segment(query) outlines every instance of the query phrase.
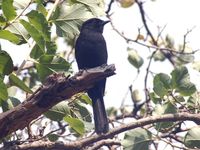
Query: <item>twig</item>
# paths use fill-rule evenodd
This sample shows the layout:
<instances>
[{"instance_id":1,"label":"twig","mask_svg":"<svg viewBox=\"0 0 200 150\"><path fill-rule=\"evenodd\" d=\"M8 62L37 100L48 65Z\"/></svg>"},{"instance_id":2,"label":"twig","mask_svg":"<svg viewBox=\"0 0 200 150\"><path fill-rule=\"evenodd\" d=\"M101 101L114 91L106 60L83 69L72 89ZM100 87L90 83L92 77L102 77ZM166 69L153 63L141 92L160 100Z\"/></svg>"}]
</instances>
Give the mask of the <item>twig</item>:
<instances>
[{"instance_id":1,"label":"twig","mask_svg":"<svg viewBox=\"0 0 200 150\"><path fill-rule=\"evenodd\" d=\"M19 15L18 15L9 23L4 26L3 29L5 29L10 25L14 23L21 15L22 17L22 15L30 5L33 1L34 0L31 0L25 8L21 11Z\"/></svg>"},{"instance_id":2,"label":"twig","mask_svg":"<svg viewBox=\"0 0 200 150\"><path fill-rule=\"evenodd\" d=\"M111 22L110 23L114 31L119 35L125 40L126 40L127 44L128 42L132 42L145 47L148 48L154 49L162 51L172 52L178 54L186 55L191 54L193 54L199 51L199 49L195 50L192 52L183 52L168 48L162 48L155 45L151 45L143 43L144 42L139 42L137 38L136 39L136 40L128 38L121 32L115 27L110 16L107 17L109 18Z\"/></svg>"},{"instance_id":3,"label":"twig","mask_svg":"<svg viewBox=\"0 0 200 150\"><path fill-rule=\"evenodd\" d=\"M111 146L116 145L121 146L121 143L117 141L108 139L109 140L103 140L96 143L93 147L87 149L90 150L98 150L103 146Z\"/></svg>"},{"instance_id":4,"label":"twig","mask_svg":"<svg viewBox=\"0 0 200 150\"><path fill-rule=\"evenodd\" d=\"M186 43L186 39L189 33L193 32L191 31L196 27L193 27L193 28L187 31L185 35L184 33L183 42L183 47L181 52L184 52L186 47L187 41Z\"/></svg>"},{"instance_id":5,"label":"twig","mask_svg":"<svg viewBox=\"0 0 200 150\"><path fill-rule=\"evenodd\" d=\"M55 149L59 150L64 149L82 149L85 147L87 147L92 144L98 141L99 141L111 138L116 135L123 132L128 131L131 129L135 129L136 128L145 126L151 124L161 122L167 122L184 121L188 120L196 122L200 122L200 114L180 113L176 113L178 114L167 114L160 116L151 116L144 118L138 120L131 123L125 124L122 125L111 130L106 134L98 135L94 135L90 137L84 138L77 141L65 143L54 142L46 141L37 141L37 143L30 143L26 144L18 145L18 148L25 149L30 149L34 144L35 148L40 147L45 148L47 147L52 150Z\"/></svg>"},{"instance_id":6,"label":"twig","mask_svg":"<svg viewBox=\"0 0 200 150\"><path fill-rule=\"evenodd\" d=\"M136 0L135 1L138 5L140 12L142 20L143 23L148 35L150 36L153 42L153 45L157 45L157 43L153 36L153 35L150 30L147 24L145 16L145 12L143 8L143 2L138 2L140 1Z\"/></svg>"},{"instance_id":7,"label":"twig","mask_svg":"<svg viewBox=\"0 0 200 150\"><path fill-rule=\"evenodd\" d=\"M147 111L149 111L149 107L148 104L150 100L149 95L148 89L147 86L147 82L150 68L152 60L153 60L153 56L155 55L158 50L158 49L154 51L151 56L149 60L149 61L148 65L146 69L146 73L144 81L145 93L145 102L146 106L145 104L146 109L146 113L150 113Z\"/></svg>"},{"instance_id":8,"label":"twig","mask_svg":"<svg viewBox=\"0 0 200 150\"><path fill-rule=\"evenodd\" d=\"M114 0L111 0L109 4L108 3L108 8L105 13L108 15L111 9L111 7L114 2Z\"/></svg>"}]
</instances>

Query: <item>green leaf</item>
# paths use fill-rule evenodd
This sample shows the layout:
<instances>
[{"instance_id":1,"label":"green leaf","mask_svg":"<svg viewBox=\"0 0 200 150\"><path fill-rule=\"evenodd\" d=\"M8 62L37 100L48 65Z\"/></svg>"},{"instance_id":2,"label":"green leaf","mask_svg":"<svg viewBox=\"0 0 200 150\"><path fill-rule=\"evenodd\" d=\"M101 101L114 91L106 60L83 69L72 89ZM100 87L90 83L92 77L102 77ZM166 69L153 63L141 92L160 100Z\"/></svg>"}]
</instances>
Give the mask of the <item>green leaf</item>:
<instances>
[{"instance_id":1,"label":"green leaf","mask_svg":"<svg viewBox=\"0 0 200 150\"><path fill-rule=\"evenodd\" d=\"M83 22L84 21L92 17L94 17L91 11L83 4L74 4L70 6L66 3L64 3L58 7L55 12L52 18L51 17L51 21L55 23L56 27L56 31L58 36L64 37L71 40L75 38L79 33L79 29L81 25Z\"/></svg>"},{"instance_id":2,"label":"green leaf","mask_svg":"<svg viewBox=\"0 0 200 150\"><path fill-rule=\"evenodd\" d=\"M194 94L188 98L186 104L185 104L190 110L191 111L195 113L198 113L196 111L198 110L199 112L200 108L199 107L200 101L198 92ZM199 109L196 109L197 108Z\"/></svg>"},{"instance_id":3,"label":"green leaf","mask_svg":"<svg viewBox=\"0 0 200 150\"><path fill-rule=\"evenodd\" d=\"M174 43L175 43L173 38L169 35L166 35L165 40L167 49L168 48L174 49Z\"/></svg>"},{"instance_id":4,"label":"green leaf","mask_svg":"<svg viewBox=\"0 0 200 150\"><path fill-rule=\"evenodd\" d=\"M13 70L13 63L12 59L9 54L5 51L0 50L0 74L6 75L10 74Z\"/></svg>"},{"instance_id":5,"label":"green leaf","mask_svg":"<svg viewBox=\"0 0 200 150\"><path fill-rule=\"evenodd\" d=\"M166 58L161 51L156 51L156 52L153 56L154 60L157 61L161 61L161 62L165 60Z\"/></svg>"},{"instance_id":6,"label":"green leaf","mask_svg":"<svg viewBox=\"0 0 200 150\"><path fill-rule=\"evenodd\" d=\"M7 30L0 30L0 38L3 39L7 40L15 44L19 44L20 40L21 39L17 38L19 37Z\"/></svg>"},{"instance_id":7,"label":"green leaf","mask_svg":"<svg viewBox=\"0 0 200 150\"><path fill-rule=\"evenodd\" d=\"M45 16L47 16L48 13L46 9L42 3L38 3L40 4L37 4L37 8L36 9Z\"/></svg>"},{"instance_id":8,"label":"green leaf","mask_svg":"<svg viewBox=\"0 0 200 150\"><path fill-rule=\"evenodd\" d=\"M2 0L2 10L4 15L8 21L13 20L16 16L17 15L13 6L13 0Z\"/></svg>"},{"instance_id":9,"label":"green leaf","mask_svg":"<svg viewBox=\"0 0 200 150\"><path fill-rule=\"evenodd\" d=\"M2 106L3 112L7 111L15 107L21 103L19 99L18 101L18 99L13 97L8 97L10 98L6 101L2 101Z\"/></svg>"},{"instance_id":10,"label":"green leaf","mask_svg":"<svg viewBox=\"0 0 200 150\"><path fill-rule=\"evenodd\" d=\"M45 17L42 13L41 13L37 11L33 10L27 14L29 21L31 24L32 25L33 25L38 32L40 32L43 37L45 41L50 41L50 29L48 25L48 23Z\"/></svg>"},{"instance_id":11,"label":"green leaf","mask_svg":"<svg viewBox=\"0 0 200 150\"><path fill-rule=\"evenodd\" d=\"M37 3L42 4L44 0L35 0L36 2Z\"/></svg>"},{"instance_id":12,"label":"green leaf","mask_svg":"<svg viewBox=\"0 0 200 150\"><path fill-rule=\"evenodd\" d=\"M57 141L59 137L57 134L50 134L47 136L50 141L53 142Z\"/></svg>"},{"instance_id":13,"label":"green leaf","mask_svg":"<svg viewBox=\"0 0 200 150\"><path fill-rule=\"evenodd\" d=\"M140 128L136 128L136 129L131 130L125 133L124 139L123 139L122 143L124 150L149 150L149 144L150 144L152 140L152 136L150 132L148 130Z\"/></svg>"},{"instance_id":14,"label":"green leaf","mask_svg":"<svg viewBox=\"0 0 200 150\"><path fill-rule=\"evenodd\" d=\"M162 105L158 104L155 106L155 111L154 109L153 115L158 116L165 114L173 114L177 113L177 108L170 102L168 102ZM156 129L159 131L163 129L171 127L174 123L175 122L163 122L159 123L156 123Z\"/></svg>"},{"instance_id":15,"label":"green leaf","mask_svg":"<svg viewBox=\"0 0 200 150\"><path fill-rule=\"evenodd\" d=\"M44 50L43 50L36 44L31 51L30 56L31 58L36 59L37 59L45 53Z\"/></svg>"},{"instance_id":16,"label":"green leaf","mask_svg":"<svg viewBox=\"0 0 200 150\"><path fill-rule=\"evenodd\" d=\"M78 111L83 121L92 122L91 114L90 113L86 107L82 104L78 102L77 101L74 105L76 109L74 110L78 109Z\"/></svg>"},{"instance_id":17,"label":"green leaf","mask_svg":"<svg viewBox=\"0 0 200 150\"><path fill-rule=\"evenodd\" d=\"M7 88L2 79L0 79L0 90L1 88L0 93L0 99L4 100L8 99L8 93Z\"/></svg>"},{"instance_id":18,"label":"green leaf","mask_svg":"<svg viewBox=\"0 0 200 150\"><path fill-rule=\"evenodd\" d=\"M166 74L162 73L157 74L154 78L153 83L153 89L156 94L161 97L162 97L166 95L167 95L169 88L170 90L171 81L170 77Z\"/></svg>"},{"instance_id":19,"label":"green leaf","mask_svg":"<svg viewBox=\"0 0 200 150\"><path fill-rule=\"evenodd\" d=\"M23 26L23 25L18 22L13 22L15 23L10 24L6 29L12 33L16 36L18 37L19 41L20 42L15 44L20 44L27 43L27 41L30 37L30 36L26 30Z\"/></svg>"},{"instance_id":20,"label":"green leaf","mask_svg":"<svg viewBox=\"0 0 200 150\"><path fill-rule=\"evenodd\" d=\"M88 95L86 94L82 94L79 98L79 100L86 104L92 105L92 101Z\"/></svg>"},{"instance_id":21,"label":"green leaf","mask_svg":"<svg viewBox=\"0 0 200 150\"><path fill-rule=\"evenodd\" d=\"M200 148L200 127L194 127L190 129L187 133L184 140L185 145L190 148Z\"/></svg>"},{"instance_id":22,"label":"green leaf","mask_svg":"<svg viewBox=\"0 0 200 150\"><path fill-rule=\"evenodd\" d=\"M189 96L193 94L196 90L196 88L194 84L190 82L190 79L188 71L186 67L179 67L175 69L174 69L171 74L172 76L172 82L173 88L174 88L184 96Z\"/></svg>"},{"instance_id":23,"label":"green leaf","mask_svg":"<svg viewBox=\"0 0 200 150\"><path fill-rule=\"evenodd\" d=\"M46 58L44 58L45 56L41 58L43 59L39 60L43 62L40 63L51 69L55 71L68 71L71 65L72 64L70 64L66 61L67 60L59 56L55 56L52 61L53 62L49 63L44 62L44 59L47 61L47 57L52 55L47 55L46 54ZM50 59L51 58L48 58L48 62Z\"/></svg>"},{"instance_id":24,"label":"green leaf","mask_svg":"<svg viewBox=\"0 0 200 150\"><path fill-rule=\"evenodd\" d=\"M62 102L61 102L54 106L49 110L45 113L44 114L46 117L54 121L59 121L63 120L63 117L70 114L70 109L69 111L68 103L64 101Z\"/></svg>"},{"instance_id":25,"label":"green leaf","mask_svg":"<svg viewBox=\"0 0 200 150\"><path fill-rule=\"evenodd\" d=\"M39 62L43 64L47 63L51 63L53 59L54 55L43 55L39 58Z\"/></svg>"},{"instance_id":26,"label":"green leaf","mask_svg":"<svg viewBox=\"0 0 200 150\"><path fill-rule=\"evenodd\" d=\"M57 47L56 43L51 41L52 42L46 42L46 47L47 49L46 54L53 55L51 54L56 54L57 48Z\"/></svg>"},{"instance_id":27,"label":"green leaf","mask_svg":"<svg viewBox=\"0 0 200 150\"><path fill-rule=\"evenodd\" d=\"M75 1L86 5L90 11L91 11L94 16L104 16L105 14L105 12L104 7L105 9L104 1L102 0L94 0L96 1L92 0L77 0Z\"/></svg>"},{"instance_id":28,"label":"green leaf","mask_svg":"<svg viewBox=\"0 0 200 150\"><path fill-rule=\"evenodd\" d=\"M47 76L53 73L53 71L49 68L44 65L38 63L37 62L36 67L40 80L43 82L46 78Z\"/></svg>"},{"instance_id":29,"label":"green leaf","mask_svg":"<svg viewBox=\"0 0 200 150\"><path fill-rule=\"evenodd\" d=\"M161 97L160 97L156 94L153 92L150 93L150 99L155 103L153 104L158 104L162 101Z\"/></svg>"},{"instance_id":30,"label":"green leaf","mask_svg":"<svg viewBox=\"0 0 200 150\"><path fill-rule=\"evenodd\" d=\"M28 32L38 45L43 51L45 48L45 42L43 37L39 31L32 25L28 22L24 20L20 20L20 22Z\"/></svg>"},{"instance_id":31,"label":"green leaf","mask_svg":"<svg viewBox=\"0 0 200 150\"><path fill-rule=\"evenodd\" d=\"M21 80L13 73L9 75L9 79L11 84L16 86L25 91L25 92L32 93L33 93L29 87Z\"/></svg>"},{"instance_id":32,"label":"green leaf","mask_svg":"<svg viewBox=\"0 0 200 150\"><path fill-rule=\"evenodd\" d=\"M5 26L7 22L6 23L6 19L2 16L0 16L0 26Z\"/></svg>"},{"instance_id":33,"label":"green leaf","mask_svg":"<svg viewBox=\"0 0 200 150\"><path fill-rule=\"evenodd\" d=\"M71 128L75 130L75 131L81 135L83 135L85 131L84 123L79 119L70 117L64 117L64 120L68 123Z\"/></svg>"},{"instance_id":34,"label":"green leaf","mask_svg":"<svg viewBox=\"0 0 200 150\"><path fill-rule=\"evenodd\" d=\"M179 54L179 56L177 56L177 60L182 64L186 64L189 63L194 62L194 55L193 54L189 54L185 55L186 54Z\"/></svg>"},{"instance_id":35,"label":"green leaf","mask_svg":"<svg viewBox=\"0 0 200 150\"><path fill-rule=\"evenodd\" d=\"M142 57L140 56L139 55L136 50L135 50L128 48L128 60L134 67L138 69L142 66L144 62Z\"/></svg>"}]
</instances>

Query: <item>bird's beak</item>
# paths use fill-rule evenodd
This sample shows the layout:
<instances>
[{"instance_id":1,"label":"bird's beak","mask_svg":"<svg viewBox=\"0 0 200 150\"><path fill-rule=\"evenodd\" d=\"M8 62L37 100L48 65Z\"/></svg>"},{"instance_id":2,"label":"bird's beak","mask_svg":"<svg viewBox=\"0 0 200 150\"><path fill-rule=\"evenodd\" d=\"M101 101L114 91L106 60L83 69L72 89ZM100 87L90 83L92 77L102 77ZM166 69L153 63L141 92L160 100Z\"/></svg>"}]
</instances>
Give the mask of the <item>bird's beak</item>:
<instances>
[{"instance_id":1,"label":"bird's beak","mask_svg":"<svg viewBox=\"0 0 200 150\"><path fill-rule=\"evenodd\" d=\"M108 19L108 21L104 21L103 24L103 26L111 21L109 21Z\"/></svg>"}]
</instances>

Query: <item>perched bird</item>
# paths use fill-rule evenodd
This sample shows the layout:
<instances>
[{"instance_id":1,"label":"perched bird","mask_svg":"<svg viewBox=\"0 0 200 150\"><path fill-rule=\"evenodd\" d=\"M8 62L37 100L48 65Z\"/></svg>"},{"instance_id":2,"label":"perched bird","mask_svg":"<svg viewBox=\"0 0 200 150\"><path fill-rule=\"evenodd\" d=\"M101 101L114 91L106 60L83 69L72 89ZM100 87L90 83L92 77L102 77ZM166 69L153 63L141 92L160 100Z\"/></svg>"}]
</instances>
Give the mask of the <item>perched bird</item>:
<instances>
[{"instance_id":1,"label":"perched bird","mask_svg":"<svg viewBox=\"0 0 200 150\"><path fill-rule=\"evenodd\" d=\"M105 21L95 18L93 18L88 20L83 23L81 28L79 37L77 39L75 46L75 56L78 66L79 69L85 69L92 68L103 65L103 64L107 64L107 49L105 40L102 34L103 32L104 25L108 23L110 21ZM95 126L95 130L97 134L107 133L109 129L109 126L106 112L103 98L105 89L106 79L102 79L104 80L99 81L90 89L87 92L89 96L92 100L93 111Z\"/></svg>"}]
</instances>

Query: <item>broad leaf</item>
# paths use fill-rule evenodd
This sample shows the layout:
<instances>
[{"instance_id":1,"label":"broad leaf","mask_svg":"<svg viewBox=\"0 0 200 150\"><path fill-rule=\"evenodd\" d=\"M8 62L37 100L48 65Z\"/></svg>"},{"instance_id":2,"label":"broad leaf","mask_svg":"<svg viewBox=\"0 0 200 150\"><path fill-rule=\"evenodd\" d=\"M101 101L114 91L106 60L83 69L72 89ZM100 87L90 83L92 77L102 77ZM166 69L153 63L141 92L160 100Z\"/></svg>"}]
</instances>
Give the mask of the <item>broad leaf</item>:
<instances>
[{"instance_id":1,"label":"broad leaf","mask_svg":"<svg viewBox=\"0 0 200 150\"><path fill-rule=\"evenodd\" d=\"M136 129L131 130L125 133L125 136L122 142L122 143L124 150L149 150L149 144L150 144L152 140L152 136L150 132L148 130L140 128L136 128Z\"/></svg>"},{"instance_id":2,"label":"broad leaf","mask_svg":"<svg viewBox=\"0 0 200 150\"><path fill-rule=\"evenodd\" d=\"M83 135L85 131L84 123L79 119L70 117L64 117L64 120L68 123L71 128L75 130L75 131L81 135Z\"/></svg>"},{"instance_id":3,"label":"broad leaf","mask_svg":"<svg viewBox=\"0 0 200 150\"><path fill-rule=\"evenodd\" d=\"M52 57L51 56L53 55L44 55L44 57L42 56L40 60L40 63L51 69L55 71L68 71L71 65L66 61L67 60L59 56L54 56L53 60L52 61L51 63L50 61ZM47 62L49 61L50 63Z\"/></svg>"},{"instance_id":4,"label":"broad leaf","mask_svg":"<svg viewBox=\"0 0 200 150\"><path fill-rule=\"evenodd\" d=\"M144 62L142 57L140 56L139 55L136 50L128 48L128 60L134 67L138 69L142 66Z\"/></svg>"},{"instance_id":5,"label":"broad leaf","mask_svg":"<svg viewBox=\"0 0 200 150\"><path fill-rule=\"evenodd\" d=\"M185 145L190 148L200 148L200 127L194 127L190 129L187 133L184 140Z\"/></svg>"},{"instance_id":6,"label":"broad leaf","mask_svg":"<svg viewBox=\"0 0 200 150\"><path fill-rule=\"evenodd\" d=\"M38 3L37 5L37 9L36 7L37 11L38 11L44 15L45 16L47 16L48 13L46 9L42 3Z\"/></svg>"},{"instance_id":7,"label":"broad leaf","mask_svg":"<svg viewBox=\"0 0 200 150\"><path fill-rule=\"evenodd\" d=\"M194 94L188 98L186 104L185 104L190 110L191 111L195 113L198 113L196 112L197 110L200 111L199 105L200 105L199 93L198 95L198 93L196 94L197 93Z\"/></svg>"},{"instance_id":8,"label":"broad leaf","mask_svg":"<svg viewBox=\"0 0 200 150\"><path fill-rule=\"evenodd\" d=\"M185 64L190 63L194 61L194 55L192 54L186 54L188 55L183 54L179 54L179 57L178 55L177 59L181 64Z\"/></svg>"},{"instance_id":9,"label":"broad leaf","mask_svg":"<svg viewBox=\"0 0 200 150\"><path fill-rule=\"evenodd\" d=\"M48 137L48 139L52 142L54 142L58 140L59 136L60 135L54 134L50 134L46 136Z\"/></svg>"},{"instance_id":10,"label":"broad leaf","mask_svg":"<svg viewBox=\"0 0 200 150\"><path fill-rule=\"evenodd\" d=\"M11 84L18 87L26 92L31 93L32 93L31 89L21 80L13 73L9 75L9 79Z\"/></svg>"},{"instance_id":11,"label":"broad leaf","mask_svg":"<svg viewBox=\"0 0 200 150\"><path fill-rule=\"evenodd\" d=\"M79 100L86 104L88 104L92 105L92 101L88 95L84 94L82 94L79 98Z\"/></svg>"},{"instance_id":12,"label":"broad leaf","mask_svg":"<svg viewBox=\"0 0 200 150\"><path fill-rule=\"evenodd\" d=\"M169 90L171 85L171 81L170 77L166 74L160 73L161 74L157 74L154 78L153 83L153 89L156 94L161 97L164 97L162 96L167 95L168 91Z\"/></svg>"},{"instance_id":13,"label":"broad leaf","mask_svg":"<svg viewBox=\"0 0 200 150\"><path fill-rule=\"evenodd\" d=\"M18 22L13 22L15 23L10 24L6 29L17 36L19 40L19 43L16 44L19 44L27 43L27 41L30 37L30 36L22 24Z\"/></svg>"},{"instance_id":14,"label":"broad leaf","mask_svg":"<svg viewBox=\"0 0 200 150\"><path fill-rule=\"evenodd\" d=\"M0 81L0 90L1 88L0 93L0 99L4 100L8 99L8 93L7 88L5 84L1 78Z\"/></svg>"},{"instance_id":15,"label":"broad leaf","mask_svg":"<svg viewBox=\"0 0 200 150\"><path fill-rule=\"evenodd\" d=\"M5 16L0 16L0 26L5 26L6 24L7 23L5 18L3 17Z\"/></svg>"},{"instance_id":16,"label":"broad leaf","mask_svg":"<svg viewBox=\"0 0 200 150\"><path fill-rule=\"evenodd\" d=\"M74 105L76 109L74 110L78 110L75 112L78 112L83 121L91 122L92 120L91 115L87 108L82 104L77 102L77 103L74 104Z\"/></svg>"},{"instance_id":17,"label":"broad leaf","mask_svg":"<svg viewBox=\"0 0 200 150\"><path fill-rule=\"evenodd\" d=\"M43 37L45 41L50 41L50 29L48 25L48 23L44 15L43 14L38 12L38 11L33 10L27 14L29 21L31 24L32 25L34 26L36 30L40 32L40 33Z\"/></svg>"},{"instance_id":18,"label":"broad leaf","mask_svg":"<svg viewBox=\"0 0 200 150\"><path fill-rule=\"evenodd\" d=\"M156 51L156 52L153 56L154 60L157 61L161 61L161 62L165 60L166 58L161 51Z\"/></svg>"},{"instance_id":19,"label":"broad leaf","mask_svg":"<svg viewBox=\"0 0 200 150\"><path fill-rule=\"evenodd\" d=\"M65 37L72 40L73 38L74 40L75 36L79 34L79 29L83 21L84 21L92 17L94 17L93 15L84 4L74 4L70 6L66 3L65 3L58 7L56 11L51 19L55 24L56 26L56 31L58 35L58 36Z\"/></svg>"},{"instance_id":20,"label":"broad leaf","mask_svg":"<svg viewBox=\"0 0 200 150\"><path fill-rule=\"evenodd\" d=\"M57 46L55 42L51 41L52 42L46 42L46 50L47 48L46 54L47 54L51 55L56 53L57 49Z\"/></svg>"},{"instance_id":21,"label":"broad leaf","mask_svg":"<svg viewBox=\"0 0 200 150\"><path fill-rule=\"evenodd\" d=\"M46 117L54 121L59 121L63 120L63 117L70 114L70 109L69 111L68 103L64 101L62 102L61 102L54 106L49 110L45 113L44 114Z\"/></svg>"},{"instance_id":22,"label":"broad leaf","mask_svg":"<svg viewBox=\"0 0 200 150\"><path fill-rule=\"evenodd\" d=\"M171 102L168 102L162 105L158 104L157 104L154 111L153 115L157 116L157 115L159 116L165 114L173 114L177 113L177 109L174 105L173 106ZM156 129L159 131L163 129L171 127L174 123L175 122L160 122L162 123L157 123L156 125Z\"/></svg>"},{"instance_id":23,"label":"broad leaf","mask_svg":"<svg viewBox=\"0 0 200 150\"><path fill-rule=\"evenodd\" d=\"M17 15L13 6L13 0L2 0L2 10L4 15L8 21L13 20L16 16Z\"/></svg>"},{"instance_id":24,"label":"broad leaf","mask_svg":"<svg viewBox=\"0 0 200 150\"><path fill-rule=\"evenodd\" d=\"M162 98L153 92L151 92L150 95L150 99L156 104L160 104L160 103L162 100Z\"/></svg>"},{"instance_id":25,"label":"broad leaf","mask_svg":"<svg viewBox=\"0 0 200 150\"><path fill-rule=\"evenodd\" d=\"M185 96L189 96L193 94L196 90L196 88L194 84L190 82L190 79L188 71L186 67L180 67L176 68L176 69L172 71L171 76L172 74L172 82L173 88L174 88L183 95Z\"/></svg>"},{"instance_id":26,"label":"broad leaf","mask_svg":"<svg viewBox=\"0 0 200 150\"><path fill-rule=\"evenodd\" d=\"M102 0L94 0L96 1L92 0L77 0L75 1L86 5L92 13L94 16L100 16L105 15L105 11L104 10L105 6L104 5L104 1Z\"/></svg>"},{"instance_id":27,"label":"broad leaf","mask_svg":"<svg viewBox=\"0 0 200 150\"><path fill-rule=\"evenodd\" d=\"M30 55L31 58L36 59L37 59L45 53L44 49L43 51L37 44L32 48Z\"/></svg>"},{"instance_id":28,"label":"broad leaf","mask_svg":"<svg viewBox=\"0 0 200 150\"><path fill-rule=\"evenodd\" d=\"M43 82L47 76L53 73L53 70L52 70L44 65L38 63L37 62L36 67L40 80Z\"/></svg>"},{"instance_id":29,"label":"broad leaf","mask_svg":"<svg viewBox=\"0 0 200 150\"><path fill-rule=\"evenodd\" d=\"M43 64L48 64L49 62L49 65L52 61L54 57L54 55L43 55L39 58L39 62Z\"/></svg>"},{"instance_id":30,"label":"broad leaf","mask_svg":"<svg viewBox=\"0 0 200 150\"><path fill-rule=\"evenodd\" d=\"M39 31L32 25L28 22L24 20L20 20L20 22L28 32L38 45L43 51L45 47L45 42L43 37Z\"/></svg>"},{"instance_id":31,"label":"broad leaf","mask_svg":"<svg viewBox=\"0 0 200 150\"><path fill-rule=\"evenodd\" d=\"M19 44L20 40L20 38L14 34L7 30L0 30L0 38L3 39L7 40L15 44Z\"/></svg>"},{"instance_id":32,"label":"broad leaf","mask_svg":"<svg viewBox=\"0 0 200 150\"><path fill-rule=\"evenodd\" d=\"M0 74L6 75L10 74L13 70L13 63L12 59L9 54L5 51L0 50Z\"/></svg>"}]
</instances>

